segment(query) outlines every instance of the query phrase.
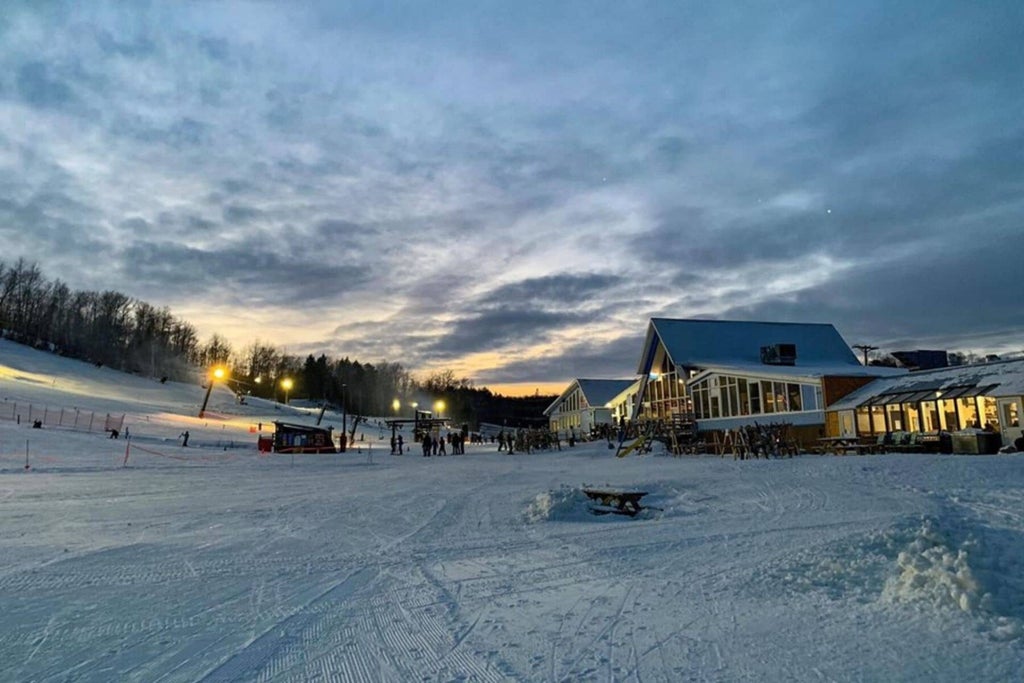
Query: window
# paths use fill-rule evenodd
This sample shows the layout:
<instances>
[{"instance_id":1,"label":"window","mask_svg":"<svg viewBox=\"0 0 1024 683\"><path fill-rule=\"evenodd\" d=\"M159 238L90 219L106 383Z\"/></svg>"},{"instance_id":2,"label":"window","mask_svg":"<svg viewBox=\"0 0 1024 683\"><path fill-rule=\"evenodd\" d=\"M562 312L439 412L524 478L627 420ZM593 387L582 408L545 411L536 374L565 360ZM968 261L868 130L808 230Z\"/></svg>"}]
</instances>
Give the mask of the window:
<instances>
[{"instance_id":1,"label":"window","mask_svg":"<svg viewBox=\"0 0 1024 683\"><path fill-rule=\"evenodd\" d=\"M1002 422L1004 427L1016 427L1020 426L1019 417L1019 408L1017 400L1003 404L1003 409Z\"/></svg>"},{"instance_id":2,"label":"window","mask_svg":"<svg viewBox=\"0 0 1024 683\"><path fill-rule=\"evenodd\" d=\"M761 405L760 382L750 382L749 385L750 407L750 414L757 414L761 413Z\"/></svg>"},{"instance_id":3,"label":"window","mask_svg":"<svg viewBox=\"0 0 1024 683\"><path fill-rule=\"evenodd\" d=\"M857 432L860 434L867 434L871 433L871 418L869 408L865 407L861 407L856 409L856 416Z\"/></svg>"},{"instance_id":4,"label":"window","mask_svg":"<svg viewBox=\"0 0 1024 683\"><path fill-rule=\"evenodd\" d=\"M802 410L801 393L800 385L795 383L788 383L786 386L786 394L787 392L789 410L794 411L798 411Z\"/></svg>"},{"instance_id":5,"label":"window","mask_svg":"<svg viewBox=\"0 0 1024 683\"><path fill-rule=\"evenodd\" d=\"M892 431L904 431L904 423L901 408L899 404L888 404L885 408L888 415L889 423Z\"/></svg>"},{"instance_id":6,"label":"window","mask_svg":"<svg viewBox=\"0 0 1024 683\"><path fill-rule=\"evenodd\" d=\"M815 410L820 409L816 402L815 389L815 385L805 384L801 386L801 394L803 410Z\"/></svg>"},{"instance_id":7,"label":"window","mask_svg":"<svg viewBox=\"0 0 1024 683\"><path fill-rule=\"evenodd\" d=\"M787 412L789 409L787 399L785 383L779 382L773 382L774 391L775 405L776 412Z\"/></svg>"},{"instance_id":8,"label":"window","mask_svg":"<svg viewBox=\"0 0 1024 683\"><path fill-rule=\"evenodd\" d=\"M764 413L770 414L776 412L775 407L775 397L772 390L772 382L761 382L762 390L762 396Z\"/></svg>"},{"instance_id":9,"label":"window","mask_svg":"<svg viewBox=\"0 0 1024 683\"><path fill-rule=\"evenodd\" d=\"M739 415L750 415L748 384L747 380L743 379L738 379L739 405Z\"/></svg>"}]
</instances>

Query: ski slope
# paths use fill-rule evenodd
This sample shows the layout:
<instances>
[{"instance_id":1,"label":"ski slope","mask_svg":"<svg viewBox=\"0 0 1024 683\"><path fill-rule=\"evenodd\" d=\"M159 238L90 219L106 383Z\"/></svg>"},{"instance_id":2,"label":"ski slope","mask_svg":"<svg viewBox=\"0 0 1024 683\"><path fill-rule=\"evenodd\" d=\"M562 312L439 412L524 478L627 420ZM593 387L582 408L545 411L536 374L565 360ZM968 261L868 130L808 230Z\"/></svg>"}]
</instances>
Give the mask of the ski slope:
<instances>
[{"instance_id":1,"label":"ski slope","mask_svg":"<svg viewBox=\"0 0 1024 683\"><path fill-rule=\"evenodd\" d=\"M546 453L503 455L490 445L467 445L466 457L389 456L386 434L367 426L357 449L341 455L258 456L251 426L279 419L314 421L301 411L257 401L241 407L219 387L211 399L212 419L196 419L203 388L126 375L0 342L0 397L9 402L124 414L132 444L95 432L0 422L0 681L850 681L1011 681L1024 679L1024 457L898 455L746 461L705 457L632 456L616 460L602 442ZM647 490L650 509L636 518L590 515L581 489L585 484ZM188 429L191 447L182 449L178 435Z\"/></svg>"}]
</instances>

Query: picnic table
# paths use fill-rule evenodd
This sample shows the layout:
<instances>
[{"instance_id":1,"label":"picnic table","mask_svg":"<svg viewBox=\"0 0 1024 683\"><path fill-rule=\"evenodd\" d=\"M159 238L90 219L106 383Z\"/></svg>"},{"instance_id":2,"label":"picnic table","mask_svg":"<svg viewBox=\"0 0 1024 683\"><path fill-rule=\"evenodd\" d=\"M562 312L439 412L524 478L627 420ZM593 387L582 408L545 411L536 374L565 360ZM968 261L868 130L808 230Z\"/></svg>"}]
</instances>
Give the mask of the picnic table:
<instances>
[{"instance_id":1,"label":"picnic table","mask_svg":"<svg viewBox=\"0 0 1024 683\"><path fill-rule=\"evenodd\" d=\"M873 452L875 447L875 443L864 443L857 437L825 437L817 439L822 446L823 452L841 455L851 452L861 455Z\"/></svg>"},{"instance_id":2,"label":"picnic table","mask_svg":"<svg viewBox=\"0 0 1024 683\"><path fill-rule=\"evenodd\" d=\"M643 508L640 504L640 500L648 493L643 491L619 491L603 489L584 488L583 491L587 497L597 503L590 508L596 514L623 514L635 517Z\"/></svg>"}]
</instances>

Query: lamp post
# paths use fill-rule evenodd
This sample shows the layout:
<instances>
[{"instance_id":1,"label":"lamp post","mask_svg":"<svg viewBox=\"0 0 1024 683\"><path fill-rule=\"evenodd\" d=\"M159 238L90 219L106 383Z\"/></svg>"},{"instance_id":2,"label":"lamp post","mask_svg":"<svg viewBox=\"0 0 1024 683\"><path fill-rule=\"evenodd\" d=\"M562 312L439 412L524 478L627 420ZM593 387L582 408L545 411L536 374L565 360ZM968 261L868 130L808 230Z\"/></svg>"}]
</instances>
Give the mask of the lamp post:
<instances>
[{"instance_id":1,"label":"lamp post","mask_svg":"<svg viewBox=\"0 0 1024 683\"><path fill-rule=\"evenodd\" d=\"M289 393L293 386L293 381L289 378L285 378L281 381L281 385L285 392L285 405L288 405L289 401Z\"/></svg>"},{"instance_id":2,"label":"lamp post","mask_svg":"<svg viewBox=\"0 0 1024 683\"><path fill-rule=\"evenodd\" d=\"M203 419L212 390L213 385L215 380L223 378L226 374L226 370L222 366L218 366L212 369L210 376L208 379L207 388L198 417Z\"/></svg>"},{"instance_id":3,"label":"lamp post","mask_svg":"<svg viewBox=\"0 0 1024 683\"><path fill-rule=\"evenodd\" d=\"M342 383L340 386L341 402L343 425L342 432L344 436L347 430L347 415L345 407L345 389L348 384Z\"/></svg>"}]
</instances>

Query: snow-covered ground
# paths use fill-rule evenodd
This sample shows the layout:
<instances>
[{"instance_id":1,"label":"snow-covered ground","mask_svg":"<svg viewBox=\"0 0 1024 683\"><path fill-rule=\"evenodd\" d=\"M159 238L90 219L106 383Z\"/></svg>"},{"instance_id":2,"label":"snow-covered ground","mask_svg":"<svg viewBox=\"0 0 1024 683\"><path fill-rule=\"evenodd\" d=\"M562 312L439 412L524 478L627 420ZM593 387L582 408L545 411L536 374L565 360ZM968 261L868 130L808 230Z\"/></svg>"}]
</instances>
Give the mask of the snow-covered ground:
<instances>
[{"instance_id":1,"label":"snow-covered ground","mask_svg":"<svg viewBox=\"0 0 1024 683\"><path fill-rule=\"evenodd\" d=\"M101 433L0 420L0 681L449 681L453 680L748 681L1012 681L1024 679L1024 457L899 455L742 461L712 457L614 457L600 442L552 453L502 455L492 446L469 446L467 457L391 456L378 428L362 429L366 440L345 455L258 456L252 426L282 418L313 421L297 411L261 401L239 406L220 388L212 397L213 418L196 419L202 388L153 382L0 342L0 397L23 408L125 414L132 447ZM580 489L586 484L644 490L652 507L636 518L591 515ZM182 449L177 435L188 429L191 447Z\"/></svg>"}]
</instances>

